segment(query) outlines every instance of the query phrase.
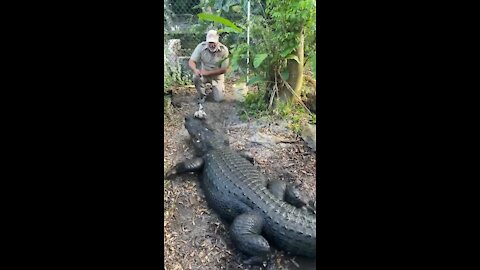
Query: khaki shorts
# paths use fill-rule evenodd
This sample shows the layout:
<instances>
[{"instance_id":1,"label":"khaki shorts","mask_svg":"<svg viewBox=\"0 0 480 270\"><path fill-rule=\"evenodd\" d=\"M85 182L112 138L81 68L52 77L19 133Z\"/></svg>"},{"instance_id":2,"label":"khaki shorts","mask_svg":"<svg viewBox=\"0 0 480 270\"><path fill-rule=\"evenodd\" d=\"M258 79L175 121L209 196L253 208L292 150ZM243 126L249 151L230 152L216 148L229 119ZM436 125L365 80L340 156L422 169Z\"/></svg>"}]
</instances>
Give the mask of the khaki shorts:
<instances>
[{"instance_id":1,"label":"khaki shorts","mask_svg":"<svg viewBox=\"0 0 480 270\"><path fill-rule=\"evenodd\" d=\"M203 83L211 83L212 85L213 99L218 102L223 100L224 98L224 91L225 87L224 82L224 77L222 76L218 78L214 78L207 76L203 76ZM202 85L202 81L199 76L194 75L193 77L193 81L198 93L200 98L204 95L206 94L203 86Z\"/></svg>"}]
</instances>

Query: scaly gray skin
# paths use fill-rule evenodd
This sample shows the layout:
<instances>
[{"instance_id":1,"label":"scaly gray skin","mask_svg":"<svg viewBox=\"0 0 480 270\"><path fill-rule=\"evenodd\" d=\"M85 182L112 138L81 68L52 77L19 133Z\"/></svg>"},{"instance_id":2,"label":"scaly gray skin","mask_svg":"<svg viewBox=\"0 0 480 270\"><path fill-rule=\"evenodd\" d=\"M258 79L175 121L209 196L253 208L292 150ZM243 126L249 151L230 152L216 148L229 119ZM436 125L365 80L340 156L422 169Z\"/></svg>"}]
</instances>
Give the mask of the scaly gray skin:
<instances>
[{"instance_id":1,"label":"scaly gray skin","mask_svg":"<svg viewBox=\"0 0 480 270\"><path fill-rule=\"evenodd\" d=\"M168 176L185 172L202 171L201 182L209 206L224 219L232 223L230 227L230 233L237 248L245 255L251 257L244 263L251 264L259 263L267 259L271 251L269 243L273 244L278 248L297 256L316 257L316 215L310 211L300 208L306 205L296 194L296 190L279 182L268 183L264 176L244 157L229 148L227 139L221 134L215 133L203 120L187 117L185 121L185 126L191 137L199 157L179 164Z\"/></svg>"}]
</instances>

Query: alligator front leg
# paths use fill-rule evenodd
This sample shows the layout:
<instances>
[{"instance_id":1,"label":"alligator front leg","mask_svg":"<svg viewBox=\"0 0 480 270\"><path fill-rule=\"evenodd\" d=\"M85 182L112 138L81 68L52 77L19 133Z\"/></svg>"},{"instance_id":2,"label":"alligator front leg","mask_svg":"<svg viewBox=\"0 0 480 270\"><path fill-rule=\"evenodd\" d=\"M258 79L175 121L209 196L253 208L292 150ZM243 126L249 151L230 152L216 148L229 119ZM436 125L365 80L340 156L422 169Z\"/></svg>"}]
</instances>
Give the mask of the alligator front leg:
<instances>
[{"instance_id":1,"label":"alligator front leg","mask_svg":"<svg viewBox=\"0 0 480 270\"><path fill-rule=\"evenodd\" d=\"M282 181L274 180L276 181L270 181L268 184L268 189L274 196L283 201L285 196L286 186L287 188L286 182Z\"/></svg>"},{"instance_id":2,"label":"alligator front leg","mask_svg":"<svg viewBox=\"0 0 480 270\"><path fill-rule=\"evenodd\" d=\"M233 221L230 227L230 233L233 241L237 249L249 258L243 261L243 263L251 265L259 265L266 261L268 261L271 254L270 246L268 242L261 234L264 223L263 217L257 213L253 212L248 212L237 216Z\"/></svg>"},{"instance_id":3,"label":"alligator front leg","mask_svg":"<svg viewBox=\"0 0 480 270\"><path fill-rule=\"evenodd\" d=\"M199 171L203 168L204 162L203 158L199 157L195 157L195 158L188 160L185 161L178 164L171 170L166 174L165 178L169 178L175 175L181 174L187 172L195 172Z\"/></svg>"},{"instance_id":4,"label":"alligator front leg","mask_svg":"<svg viewBox=\"0 0 480 270\"><path fill-rule=\"evenodd\" d=\"M312 206L313 202L307 202L301 194L300 191L290 184L283 181L276 180L269 182L268 187L269 191L275 196L280 199L298 208L305 208L315 213L316 211Z\"/></svg>"},{"instance_id":5,"label":"alligator front leg","mask_svg":"<svg viewBox=\"0 0 480 270\"><path fill-rule=\"evenodd\" d=\"M255 165L255 160L252 154L249 153L245 151L241 152L240 151L239 155L246 159L253 165Z\"/></svg>"}]
</instances>

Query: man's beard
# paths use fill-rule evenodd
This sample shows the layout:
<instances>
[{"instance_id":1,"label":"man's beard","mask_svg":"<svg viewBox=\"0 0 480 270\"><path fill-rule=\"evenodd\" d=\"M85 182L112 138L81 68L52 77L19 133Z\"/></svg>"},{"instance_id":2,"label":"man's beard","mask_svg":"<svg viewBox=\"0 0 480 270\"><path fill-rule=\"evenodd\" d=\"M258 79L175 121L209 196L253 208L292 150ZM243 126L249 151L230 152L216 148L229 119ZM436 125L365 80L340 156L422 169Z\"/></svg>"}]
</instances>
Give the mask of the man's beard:
<instances>
[{"instance_id":1,"label":"man's beard","mask_svg":"<svg viewBox=\"0 0 480 270\"><path fill-rule=\"evenodd\" d=\"M208 46L208 50L213 53L214 52L218 51L219 46L217 44L212 50L211 46Z\"/></svg>"}]
</instances>

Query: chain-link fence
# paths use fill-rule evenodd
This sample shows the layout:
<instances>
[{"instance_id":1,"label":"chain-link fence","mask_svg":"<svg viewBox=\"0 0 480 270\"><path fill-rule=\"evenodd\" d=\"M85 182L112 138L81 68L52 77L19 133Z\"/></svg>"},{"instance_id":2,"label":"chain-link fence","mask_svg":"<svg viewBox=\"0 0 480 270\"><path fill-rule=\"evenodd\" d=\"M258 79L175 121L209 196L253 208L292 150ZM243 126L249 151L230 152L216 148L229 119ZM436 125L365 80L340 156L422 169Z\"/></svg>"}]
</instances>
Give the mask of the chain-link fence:
<instances>
[{"instance_id":1,"label":"chain-link fence","mask_svg":"<svg viewBox=\"0 0 480 270\"><path fill-rule=\"evenodd\" d=\"M205 35L209 29L213 29L218 30L212 21L199 20L197 14L202 13L207 13L221 16L235 23L242 24L245 31L241 34L229 31L225 31L227 27L221 26L223 32L219 32L221 42L229 48L231 53L236 49L238 44L247 44L247 48L246 55L236 55L243 60L235 62L237 69L232 68L234 73L240 75L249 74L248 69L251 65L252 57L249 53L251 48L256 48L258 40L262 40L263 34L254 34L253 39L249 29L254 28L256 22L255 17L261 17L265 16L266 8L266 0L164 0L164 46L166 70L174 70L174 73L180 71L180 77L190 77L191 73L188 67L188 60L197 45L201 42L205 40ZM311 43L315 43L314 39L305 41ZM307 51L312 53L312 48Z\"/></svg>"},{"instance_id":2,"label":"chain-link fence","mask_svg":"<svg viewBox=\"0 0 480 270\"><path fill-rule=\"evenodd\" d=\"M191 73L188 69L187 65L189 57L197 45L201 42L205 40L205 35L209 29L215 29L213 23L199 20L197 14L204 12L209 13L214 13L230 6L228 5L222 5L223 1L214 0L164 0L164 45L166 69L172 71L173 66L173 73L180 71L182 77L190 77ZM221 34L222 43L227 44L237 44L236 35L230 35L226 33ZM243 15L237 14L224 13L220 15L228 19L240 19Z\"/></svg>"},{"instance_id":3,"label":"chain-link fence","mask_svg":"<svg viewBox=\"0 0 480 270\"><path fill-rule=\"evenodd\" d=\"M164 0L164 46L166 70L167 70L174 74L176 80L180 80L191 75L189 72L186 72L188 59L198 43L200 42L205 34L201 26L200 26L197 14L202 12L202 8L200 6L202 0Z\"/></svg>"},{"instance_id":4,"label":"chain-link fence","mask_svg":"<svg viewBox=\"0 0 480 270\"><path fill-rule=\"evenodd\" d=\"M191 23L195 20L197 12L199 13L197 6L198 6L201 0L196 0L192 1L188 0L177 0L179 1L171 0L164 0L164 20L165 30L167 30L167 34L172 32L186 30L189 28L189 23Z\"/></svg>"},{"instance_id":5,"label":"chain-link fence","mask_svg":"<svg viewBox=\"0 0 480 270\"><path fill-rule=\"evenodd\" d=\"M182 53L186 53L186 50L192 50L192 47L196 46L199 40L194 40L198 34L199 27L197 14L203 11L199 8L200 0L164 0L164 39L166 45L169 39L181 39L182 43Z\"/></svg>"}]
</instances>

